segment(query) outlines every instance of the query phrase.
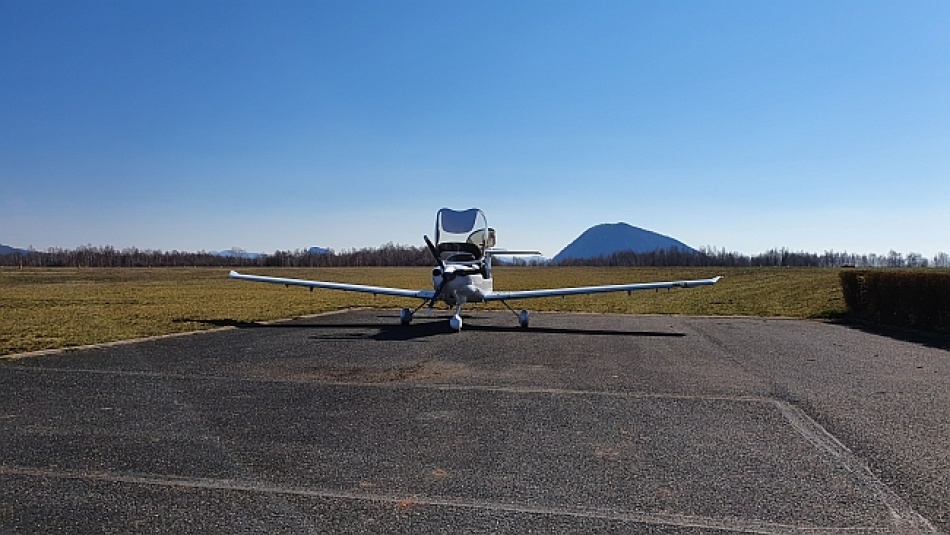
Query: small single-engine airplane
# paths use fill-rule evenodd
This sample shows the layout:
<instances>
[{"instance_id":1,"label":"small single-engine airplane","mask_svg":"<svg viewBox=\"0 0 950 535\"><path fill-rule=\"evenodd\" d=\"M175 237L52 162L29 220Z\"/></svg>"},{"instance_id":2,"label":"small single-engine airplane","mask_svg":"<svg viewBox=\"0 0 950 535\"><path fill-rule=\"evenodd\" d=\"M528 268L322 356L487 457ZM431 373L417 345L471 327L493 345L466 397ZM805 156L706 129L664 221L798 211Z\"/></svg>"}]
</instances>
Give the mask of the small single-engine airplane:
<instances>
[{"instance_id":1,"label":"small single-engine airplane","mask_svg":"<svg viewBox=\"0 0 950 535\"><path fill-rule=\"evenodd\" d=\"M493 290L492 256L541 255L538 251L507 250L495 248L495 230L489 227L482 211L476 208L460 211L444 208L437 212L434 243L425 235L424 239L437 264L432 273L433 290L418 290L249 275L231 271L229 277L241 280L308 287L360 292L383 295L422 299L422 303L415 309L403 308L400 314L401 324L409 324L416 312L427 304L430 310L439 300L455 308L455 313L450 320L450 327L457 331L462 329L461 309L467 303L499 301L517 316L521 327L528 328L529 314L526 309L516 313L506 301L535 298L625 291L656 290L667 288L688 288L715 284L721 277L708 279L595 286L500 292Z\"/></svg>"}]
</instances>

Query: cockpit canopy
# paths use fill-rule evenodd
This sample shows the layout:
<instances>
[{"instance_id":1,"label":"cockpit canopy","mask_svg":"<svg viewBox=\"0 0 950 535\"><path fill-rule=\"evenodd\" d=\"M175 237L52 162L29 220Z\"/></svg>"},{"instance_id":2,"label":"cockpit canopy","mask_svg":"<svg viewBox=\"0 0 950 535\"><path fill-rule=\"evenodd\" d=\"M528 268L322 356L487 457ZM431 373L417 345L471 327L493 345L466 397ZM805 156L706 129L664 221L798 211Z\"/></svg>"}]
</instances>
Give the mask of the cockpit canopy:
<instances>
[{"instance_id":1,"label":"cockpit canopy","mask_svg":"<svg viewBox=\"0 0 950 535\"><path fill-rule=\"evenodd\" d=\"M487 220L483 212L476 208L460 211L443 208L437 213L435 239L436 247L443 259L447 261L477 261L483 257L485 249L493 247L495 240L494 229L487 227Z\"/></svg>"}]
</instances>

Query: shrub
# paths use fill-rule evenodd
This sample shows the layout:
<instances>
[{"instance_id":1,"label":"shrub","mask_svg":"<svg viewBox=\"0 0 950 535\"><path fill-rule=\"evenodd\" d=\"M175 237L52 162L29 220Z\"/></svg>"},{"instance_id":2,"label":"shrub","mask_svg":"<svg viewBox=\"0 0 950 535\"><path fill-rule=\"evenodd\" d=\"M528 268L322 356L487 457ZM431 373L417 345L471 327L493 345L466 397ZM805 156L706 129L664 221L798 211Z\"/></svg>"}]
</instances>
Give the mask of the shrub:
<instances>
[{"instance_id":1,"label":"shrub","mask_svg":"<svg viewBox=\"0 0 950 535\"><path fill-rule=\"evenodd\" d=\"M878 323L946 332L950 332L950 272L940 271L844 270L840 275L845 302L851 315L858 318Z\"/></svg>"}]
</instances>

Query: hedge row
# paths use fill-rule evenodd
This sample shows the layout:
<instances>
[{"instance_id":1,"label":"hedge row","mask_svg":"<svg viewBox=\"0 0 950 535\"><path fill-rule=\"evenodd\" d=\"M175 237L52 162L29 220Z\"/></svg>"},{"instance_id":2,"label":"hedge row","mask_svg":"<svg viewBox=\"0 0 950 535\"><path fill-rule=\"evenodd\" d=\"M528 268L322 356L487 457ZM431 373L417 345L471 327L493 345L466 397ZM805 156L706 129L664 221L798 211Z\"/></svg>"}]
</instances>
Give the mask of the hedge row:
<instances>
[{"instance_id":1,"label":"hedge row","mask_svg":"<svg viewBox=\"0 0 950 535\"><path fill-rule=\"evenodd\" d=\"M878 323L945 332L950 332L950 272L942 271L843 270L840 276L845 302L850 313L854 317Z\"/></svg>"}]
</instances>

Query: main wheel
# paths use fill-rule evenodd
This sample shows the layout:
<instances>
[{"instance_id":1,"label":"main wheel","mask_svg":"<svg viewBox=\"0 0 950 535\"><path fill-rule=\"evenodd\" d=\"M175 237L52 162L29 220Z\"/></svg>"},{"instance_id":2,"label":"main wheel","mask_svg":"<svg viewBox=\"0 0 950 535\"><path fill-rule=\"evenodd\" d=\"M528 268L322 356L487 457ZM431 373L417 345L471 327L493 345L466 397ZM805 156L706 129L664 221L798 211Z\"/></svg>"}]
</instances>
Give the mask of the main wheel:
<instances>
[{"instance_id":1,"label":"main wheel","mask_svg":"<svg viewBox=\"0 0 950 535\"><path fill-rule=\"evenodd\" d=\"M529 313L527 310L523 310L518 314L519 323L522 328L528 328L529 324Z\"/></svg>"}]
</instances>

